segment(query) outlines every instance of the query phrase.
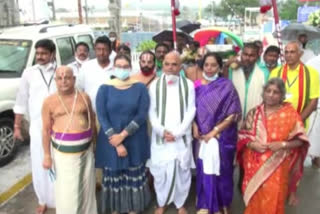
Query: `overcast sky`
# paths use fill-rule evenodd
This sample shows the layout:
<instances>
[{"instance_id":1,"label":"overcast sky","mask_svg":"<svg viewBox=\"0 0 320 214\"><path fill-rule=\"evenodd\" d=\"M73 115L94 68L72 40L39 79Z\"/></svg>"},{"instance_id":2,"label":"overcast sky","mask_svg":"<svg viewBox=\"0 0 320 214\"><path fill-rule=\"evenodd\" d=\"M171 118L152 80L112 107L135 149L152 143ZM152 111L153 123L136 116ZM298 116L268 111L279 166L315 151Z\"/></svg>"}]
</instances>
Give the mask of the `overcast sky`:
<instances>
[{"instance_id":1,"label":"overcast sky","mask_svg":"<svg viewBox=\"0 0 320 214\"><path fill-rule=\"evenodd\" d=\"M156 0L122 0L122 4L123 8L135 8L140 5L142 6L140 7L148 7L148 8L152 7L156 9L156 7L160 7L162 8L166 6L166 5L170 6L171 1L169 0L160 0L162 1ZM56 8L65 8L72 9L77 8L77 0L54 0ZM107 0L87 0L89 6L93 5L97 8L102 7L107 5L109 1ZM198 7L199 5L200 0L180 0L180 4L181 6L185 5L191 7ZM203 8L211 2L214 0L201 0ZM215 0L215 2L219 2L221 0ZM83 5L85 1L86 0L82 0Z\"/></svg>"}]
</instances>

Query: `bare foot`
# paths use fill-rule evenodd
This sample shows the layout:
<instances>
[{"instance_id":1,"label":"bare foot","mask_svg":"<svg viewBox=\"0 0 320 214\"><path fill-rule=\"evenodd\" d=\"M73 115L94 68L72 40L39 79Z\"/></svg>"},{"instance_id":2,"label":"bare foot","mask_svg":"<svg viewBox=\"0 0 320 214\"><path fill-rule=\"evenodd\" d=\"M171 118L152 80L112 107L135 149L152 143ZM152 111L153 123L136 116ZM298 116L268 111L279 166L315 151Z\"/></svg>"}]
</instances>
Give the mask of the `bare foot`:
<instances>
[{"instance_id":1,"label":"bare foot","mask_svg":"<svg viewBox=\"0 0 320 214\"><path fill-rule=\"evenodd\" d=\"M299 202L297 197L296 193L290 193L289 200L288 202L290 206L296 206L298 203Z\"/></svg>"},{"instance_id":2,"label":"bare foot","mask_svg":"<svg viewBox=\"0 0 320 214\"><path fill-rule=\"evenodd\" d=\"M165 207L159 207L155 210L154 214L164 214L165 210Z\"/></svg>"},{"instance_id":3,"label":"bare foot","mask_svg":"<svg viewBox=\"0 0 320 214\"><path fill-rule=\"evenodd\" d=\"M46 205L38 205L38 207L36 209L36 214L44 214L45 213L47 209Z\"/></svg>"},{"instance_id":4,"label":"bare foot","mask_svg":"<svg viewBox=\"0 0 320 214\"><path fill-rule=\"evenodd\" d=\"M187 210L183 207L182 207L178 209L178 214L188 214Z\"/></svg>"}]
</instances>

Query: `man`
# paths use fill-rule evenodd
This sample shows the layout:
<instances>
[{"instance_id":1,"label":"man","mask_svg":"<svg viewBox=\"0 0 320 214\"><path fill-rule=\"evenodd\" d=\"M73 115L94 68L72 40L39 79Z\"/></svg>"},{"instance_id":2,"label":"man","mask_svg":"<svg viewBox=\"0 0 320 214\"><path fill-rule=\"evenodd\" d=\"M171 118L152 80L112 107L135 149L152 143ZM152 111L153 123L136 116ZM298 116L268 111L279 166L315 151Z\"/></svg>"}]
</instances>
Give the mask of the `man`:
<instances>
[{"instance_id":1,"label":"man","mask_svg":"<svg viewBox=\"0 0 320 214\"><path fill-rule=\"evenodd\" d=\"M285 47L285 58L286 64L280 67L273 70L269 78L277 77L282 78L285 83L286 87L286 101L292 103L293 106L300 114L303 121L306 121L307 119L314 110L316 110L319 94L319 75L317 71L313 68L309 66L303 64L300 59L303 53L301 46L298 41L290 41Z\"/></svg>"},{"instance_id":2,"label":"man","mask_svg":"<svg viewBox=\"0 0 320 214\"><path fill-rule=\"evenodd\" d=\"M56 91L55 84L52 84L56 68L55 56L56 48L52 40L44 39L39 41L35 44L36 54L36 65L28 68L23 72L14 108L15 115L14 130L14 138L17 139L23 140L21 133L21 122L24 115L28 115L30 119L30 127L29 132L31 141L30 144L33 186L38 200L38 206L36 212L38 214L42 214L46 212L47 207L55 207L53 181L50 179L48 170L44 170L42 166L43 153L42 142L42 135L41 137L42 130L41 109L44 99Z\"/></svg>"},{"instance_id":3,"label":"man","mask_svg":"<svg viewBox=\"0 0 320 214\"><path fill-rule=\"evenodd\" d=\"M300 60L301 60L302 63L306 63L309 60L315 57L315 56L314 52L310 49L307 49L308 38L307 34L306 34L303 33L298 35L298 40L301 44L302 45L303 53Z\"/></svg>"},{"instance_id":4,"label":"man","mask_svg":"<svg viewBox=\"0 0 320 214\"><path fill-rule=\"evenodd\" d=\"M310 119L311 123L310 128L308 133L310 142L310 147L308 151L308 153L312 158L312 165L316 168L320 168L320 142L319 144L320 136L320 114L319 116L320 108L320 103L318 99L318 101L317 110L311 114ZM320 69L320 55L318 55L307 62L307 65L312 67L316 69L319 75Z\"/></svg>"},{"instance_id":5,"label":"man","mask_svg":"<svg viewBox=\"0 0 320 214\"><path fill-rule=\"evenodd\" d=\"M89 60L89 47L87 43L84 42L80 42L76 44L75 49L76 49L75 56L75 60L74 62L69 64L68 66L72 68L74 76L78 76L80 69L83 63Z\"/></svg>"},{"instance_id":6,"label":"man","mask_svg":"<svg viewBox=\"0 0 320 214\"><path fill-rule=\"evenodd\" d=\"M202 76L202 72L201 68L203 61L204 56L207 52L207 49L204 47L200 47L202 48L198 48L197 53L195 58L196 64L194 66L190 66L186 69L185 74L186 72L186 77L192 81L194 81L200 79Z\"/></svg>"},{"instance_id":7,"label":"man","mask_svg":"<svg viewBox=\"0 0 320 214\"><path fill-rule=\"evenodd\" d=\"M156 64L156 68L157 76L161 76L162 72L162 65L164 57L169 51L169 47L166 44L162 43L158 43L155 48Z\"/></svg>"},{"instance_id":8,"label":"man","mask_svg":"<svg viewBox=\"0 0 320 214\"><path fill-rule=\"evenodd\" d=\"M151 173L154 178L154 185L159 207L156 209L155 214L163 214L167 205L173 202L177 208L179 214L186 214L187 212L184 206L185 201L188 195L191 183L191 169L194 165L191 144L192 139L191 132L191 126L195 113L195 95L193 83L189 80L179 75L181 64L180 55L176 52L170 52L165 56L163 64L163 73L159 79L152 82L149 90L151 103L150 104L149 117L152 127L151 150L151 159L149 165Z\"/></svg>"},{"instance_id":9,"label":"man","mask_svg":"<svg viewBox=\"0 0 320 214\"><path fill-rule=\"evenodd\" d=\"M234 69L230 67L228 71L228 77L233 83L239 95L240 100L242 109L242 114L243 118L245 118L249 110L262 102L262 98L261 96L264 84L266 83L268 79L269 73L266 68L264 69L259 66L257 62L259 55L259 49L255 44L251 43L246 43L240 57L239 67ZM227 62L227 67L238 59L234 58Z\"/></svg>"},{"instance_id":10,"label":"man","mask_svg":"<svg viewBox=\"0 0 320 214\"><path fill-rule=\"evenodd\" d=\"M44 155L43 160L43 167L48 170L52 169L54 164L54 170L56 175L55 182L56 214L88 214L97 214L95 190L94 160L92 148L92 138L95 133L95 119L90 100L86 94L75 89L75 78L71 69L66 66L62 66L57 69L55 79L58 92L45 99L42 109L43 132L42 130Z\"/></svg>"},{"instance_id":11,"label":"man","mask_svg":"<svg viewBox=\"0 0 320 214\"><path fill-rule=\"evenodd\" d=\"M264 65L268 70L271 73L272 70L278 66L278 62L280 54L280 48L279 48L276 46L271 45L266 49L264 54L263 57L264 61Z\"/></svg>"},{"instance_id":12,"label":"man","mask_svg":"<svg viewBox=\"0 0 320 214\"><path fill-rule=\"evenodd\" d=\"M95 50L96 59L89 60L88 62L84 63L80 71L79 78L77 86L89 95L91 100L92 105L95 112L96 112L96 96L99 86L107 82L110 78L112 71L113 63L109 60L109 56L111 51L111 43L107 36L101 36L103 37L98 37L96 41L94 46Z\"/></svg>"},{"instance_id":13,"label":"man","mask_svg":"<svg viewBox=\"0 0 320 214\"><path fill-rule=\"evenodd\" d=\"M146 51L142 52L139 58L139 60L140 72L132 76L135 79L149 87L152 82L157 76L155 70L155 55L153 52L149 51Z\"/></svg>"}]
</instances>

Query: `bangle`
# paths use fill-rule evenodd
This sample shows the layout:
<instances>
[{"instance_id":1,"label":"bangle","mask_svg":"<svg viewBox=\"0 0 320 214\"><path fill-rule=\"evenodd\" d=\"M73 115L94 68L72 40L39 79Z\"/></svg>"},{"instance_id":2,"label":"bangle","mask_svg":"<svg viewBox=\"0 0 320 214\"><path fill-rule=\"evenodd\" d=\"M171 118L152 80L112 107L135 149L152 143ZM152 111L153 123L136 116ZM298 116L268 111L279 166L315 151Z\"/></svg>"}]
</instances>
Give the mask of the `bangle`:
<instances>
[{"instance_id":1,"label":"bangle","mask_svg":"<svg viewBox=\"0 0 320 214\"><path fill-rule=\"evenodd\" d=\"M219 127L215 126L214 129L215 131L219 132L220 128L219 130Z\"/></svg>"}]
</instances>

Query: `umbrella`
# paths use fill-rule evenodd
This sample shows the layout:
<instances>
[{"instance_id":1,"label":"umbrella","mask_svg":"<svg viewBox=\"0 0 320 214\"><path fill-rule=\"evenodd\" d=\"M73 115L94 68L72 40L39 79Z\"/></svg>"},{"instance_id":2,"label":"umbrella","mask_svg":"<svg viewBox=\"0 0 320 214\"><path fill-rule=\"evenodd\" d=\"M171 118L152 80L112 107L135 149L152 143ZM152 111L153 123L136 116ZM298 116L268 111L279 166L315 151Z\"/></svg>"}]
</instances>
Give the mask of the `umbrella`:
<instances>
[{"instance_id":1,"label":"umbrella","mask_svg":"<svg viewBox=\"0 0 320 214\"><path fill-rule=\"evenodd\" d=\"M320 31L315 27L308 25L297 23L294 23L290 24L280 31L281 35L281 39L286 40L297 40L298 36L301 34L305 34L308 36L308 40L311 40L320 39ZM274 31L273 36L276 37L276 32L275 33Z\"/></svg>"},{"instance_id":2,"label":"umbrella","mask_svg":"<svg viewBox=\"0 0 320 214\"><path fill-rule=\"evenodd\" d=\"M164 30L162 31L161 31L152 37L152 40L156 42L156 43L160 43L164 41L173 41L173 35L172 30ZM176 33L178 38L178 36L183 38L188 42L192 41L193 40L191 36L184 32L179 29L177 29Z\"/></svg>"},{"instance_id":3,"label":"umbrella","mask_svg":"<svg viewBox=\"0 0 320 214\"><path fill-rule=\"evenodd\" d=\"M181 21L177 21L176 26L178 28L184 32L188 33L188 34L195 30L199 29L201 25L200 23L194 23L190 21L186 20L179 20Z\"/></svg>"},{"instance_id":4,"label":"umbrella","mask_svg":"<svg viewBox=\"0 0 320 214\"><path fill-rule=\"evenodd\" d=\"M243 43L240 37L239 37L233 33L225 29L221 28L214 27L210 27L208 28L203 28L195 31L190 34L194 37L194 40L199 42L201 47L202 46L207 45L209 40L213 37L216 38L226 38L228 37L232 39L233 43L234 43L241 48L243 48Z\"/></svg>"}]
</instances>

